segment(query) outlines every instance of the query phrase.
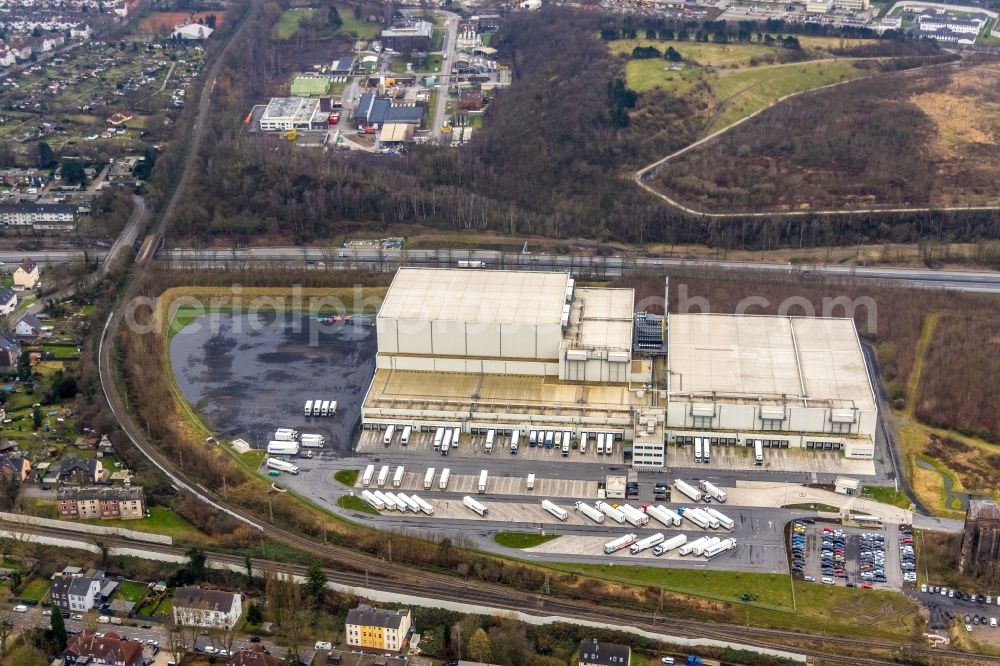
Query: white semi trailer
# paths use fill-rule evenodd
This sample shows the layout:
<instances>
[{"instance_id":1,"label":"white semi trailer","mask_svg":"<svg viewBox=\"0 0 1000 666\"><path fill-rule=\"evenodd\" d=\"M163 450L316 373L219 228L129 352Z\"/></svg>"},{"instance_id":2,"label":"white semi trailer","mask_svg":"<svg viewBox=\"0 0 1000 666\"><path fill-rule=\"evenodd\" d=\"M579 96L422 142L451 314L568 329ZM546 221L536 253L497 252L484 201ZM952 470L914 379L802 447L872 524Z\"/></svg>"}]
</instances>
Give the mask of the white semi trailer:
<instances>
[{"instance_id":1,"label":"white semi trailer","mask_svg":"<svg viewBox=\"0 0 1000 666\"><path fill-rule=\"evenodd\" d=\"M382 501L385 506L388 510L398 510L395 500L391 499L387 494L380 490L375 490L377 491L373 491L373 495L381 501Z\"/></svg>"},{"instance_id":2,"label":"white semi trailer","mask_svg":"<svg viewBox=\"0 0 1000 666\"><path fill-rule=\"evenodd\" d=\"M299 473L299 468L289 462L274 458L268 458L266 461L266 466L271 469L289 473L294 475Z\"/></svg>"},{"instance_id":3,"label":"white semi trailer","mask_svg":"<svg viewBox=\"0 0 1000 666\"><path fill-rule=\"evenodd\" d=\"M682 519L680 515L673 511L663 506L646 505L645 510L647 514L667 527L676 527L680 526Z\"/></svg>"},{"instance_id":4,"label":"white semi trailer","mask_svg":"<svg viewBox=\"0 0 1000 666\"><path fill-rule=\"evenodd\" d=\"M324 436L319 434L302 434L300 440L301 447L312 448L322 448L325 444L326 441Z\"/></svg>"},{"instance_id":5,"label":"white semi trailer","mask_svg":"<svg viewBox=\"0 0 1000 666\"><path fill-rule=\"evenodd\" d=\"M488 470L482 470L480 474L478 483L477 488L478 493L482 494L486 492L488 480Z\"/></svg>"},{"instance_id":6,"label":"white semi trailer","mask_svg":"<svg viewBox=\"0 0 1000 666\"><path fill-rule=\"evenodd\" d=\"M425 475L423 485L424 490L428 490L432 489L435 472L435 468L427 468Z\"/></svg>"},{"instance_id":7,"label":"white semi trailer","mask_svg":"<svg viewBox=\"0 0 1000 666\"><path fill-rule=\"evenodd\" d=\"M704 517L700 515L696 509L681 507L679 510L680 515L702 529L710 529L710 522Z\"/></svg>"},{"instance_id":8,"label":"white semi trailer","mask_svg":"<svg viewBox=\"0 0 1000 666\"><path fill-rule=\"evenodd\" d=\"M681 556L686 556L692 553L695 547L699 547L711 539L708 537L702 537L691 542L686 543L679 547L678 552Z\"/></svg>"},{"instance_id":9,"label":"white semi trailer","mask_svg":"<svg viewBox=\"0 0 1000 666\"><path fill-rule=\"evenodd\" d=\"M720 523L715 517L710 514L704 509L698 508L692 510L704 520L707 521L709 529L716 529L720 527Z\"/></svg>"},{"instance_id":10,"label":"white semi trailer","mask_svg":"<svg viewBox=\"0 0 1000 666\"><path fill-rule=\"evenodd\" d=\"M366 468L363 474L362 479L362 485L366 487L370 486L374 477L375 467L373 464L369 464Z\"/></svg>"},{"instance_id":11,"label":"white semi trailer","mask_svg":"<svg viewBox=\"0 0 1000 666\"><path fill-rule=\"evenodd\" d=\"M624 524L626 519L625 514L621 511L613 507L609 504L603 501L599 501L595 503L596 508L603 513L609 518L620 524Z\"/></svg>"},{"instance_id":12,"label":"white semi trailer","mask_svg":"<svg viewBox=\"0 0 1000 666\"><path fill-rule=\"evenodd\" d=\"M547 499L542 501L542 506L546 511L554 516L561 521L567 521L569 513L563 509Z\"/></svg>"},{"instance_id":13,"label":"white semi trailer","mask_svg":"<svg viewBox=\"0 0 1000 666\"><path fill-rule=\"evenodd\" d=\"M397 492L396 496L399 500L406 504L409 510L415 513L419 513L421 509L419 505L409 496L401 492Z\"/></svg>"},{"instance_id":14,"label":"white semi trailer","mask_svg":"<svg viewBox=\"0 0 1000 666\"><path fill-rule=\"evenodd\" d=\"M684 481L676 478L673 483L674 488L695 502L701 502L703 499L703 493Z\"/></svg>"},{"instance_id":15,"label":"white semi trailer","mask_svg":"<svg viewBox=\"0 0 1000 666\"><path fill-rule=\"evenodd\" d=\"M405 472L405 467L401 465L396 467L395 472L393 476L392 484L393 488L399 488L402 484L404 478Z\"/></svg>"},{"instance_id":16,"label":"white semi trailer","mask_svg":"<svg viewBox=\"0 0 1000 666\"><path fill-rule=\"evenodd\" d=\"M579 501L575 503L575 507L586 516L598 524L603 524L605 520L605 514L585 502Z\"/></svg>"},{"instance_id":17,"label":"white semi trailer","mask_svg":"<svg viewBox=\"0 0 1000 666\"><path fill-rule=\"evenodd\" d=\"M662 533L657 533L638 541L630 546L630 553L634 555L648 549L656 546L663 542L665 537Z\"/></svg>"},{"instance_id":18,"label":"white semi trailer","mask_svg":"<svg viewBox=\"0 0 1000 666\"><path fill-rule=\"evenodd\" d=\"M687 536L683 534L679 534L654 547L653 551L653 555L659 557L670 551L680 547L687 543Z\"/></svg>"},{"instance_id":19,"label":"white semi trailer","mask_svg":"<svg viewBox=\"0 0 1000 666\"><path fill-rule=\"evenodd\" d=\"M709 559L727 551L735 548L736 543L735 539L727 538L709 547L705 548L704 553L705 557Z\"/></svg>"},{"instance_id":20,"label":"white semi trailer","mask_svg":"<svg viewBox=\"0 0 1000 666\"><path fill-rule=\"evenodd\" d=\"M627 504L619 505L619 509L623 512L628 522L634 526L639 527L647 525L650 517L643 512Z\"/></svg>"},{"instance_id":21,"label":"white semi trailer","mask_svg":"<svg viewBox=\"0 0 1000 666\"><path fill-rule=\"evenodd\" d=\"M733 531L735 528L735 523L732 519L713 508L708 508L703 510L712 518L719 522L720 526L728 531Z\"/></svg>"},{"instance_id":22,"label":"white semi trailer","mask_svg":"<svg viewBox=\"0 0 1000 666\"><path fill-rule=\"evenodd\" d=\"M269 441L267 448L267 453L270 455L298 455L300 448L298 442L292 441Z\"/></svg>"},{"instance_id":23,"label":"white semi trailer","mask_svg":"<svg viewBox=\"0 0 1000 666\"><path fill-rule=\"evenodd\" d=\"M411 495L410 497L419 507L422 512L427 515L433 515L434 511L433 506L416 495Z\"/></svg>"},{"instance_id":24,"label":"white semi trailer","mask_svg":"<svg viewBox=\"0 0 1000 666\"><path fill-rule=\"evenodd\" d=\"M607 555L629 547L637 541L637 536L634 534L627 534L604 544L604 551Z\"/></svg>"},{"instance_id":25,"label":"white semi trailer","mask_svg":"<svg viewBox=\"0 0 1000 666\"><path fill-rule=\"evenodd\" d=\"M290 428L280 428L275 431L274 440L281 441L295 441L298 439L299 435L298 431Z\"/></svg>"},{"instance_id":26,"label":"white semi trailer","mask_svg":"<svg viewBox=\"0 0 1000 666\"><path fill-rule=\"evenodd\" d=\"M385 509L384 503L376 497L374 495L371 491L367 490L363 490L361 494L362 499L371 506L377 510L381 511Z\"/></svg>"},{"instance_id":27,"label":"white semi trailer","mask_svg":"<svg viewBox=\"0 0 1000 666\"><path fill-rule=\"evenodd\" d=\"M727 494L715 485L707 480L702 480L699 485L702 491L716 501L720 503L725 503L727 499Z\"/></svg>"},{"instance_id":28,"label":"white semi trailer","mask_svg":"<svg viewBox=\"0 0 1000 666\"><path fill-rule=\"evenodd\" d=\"M409 510L409 506L400 498L394 493L390 491L385 491L383 494L396 505L397 510L402 512L406 512Z\"/></svg>"},{"instance_id":29,"label":"white semi trailer","mask_svg":"<svg viewBox=\"0 0 1000 666\"><path fill-rule=\"evenodd\" d=\"M709 540L699 545L692 549L692 553L696 556L702 556L705 550L719 543L723 540L718 537L710 537Z\"/></svg>"},{"instance_id":30,"label":"white semi trailer","mask_svg":"<svg viewBox=\"0 0 1000 666\"><path fill-rule=\"evenodd\" d=\"M444 468L441 473L439 480L439 490L446 490L450 479L450 468Z\"/></svg>"},{"instance_id":31,"label":"white semi trailer","mask_svg":"<svg viewBox=\"0 0 1000 666\"><path fill-rule=\"evenodd\" d=\"M377 486L380 488L384 487L388 480L389 474L389 466L383 465L380 470L377 479Z\"/></svg>"},{"instance_id":32,"label":"white semi trailer","mask_svg":"<svg viewBox=\"0 0 1000 666\"><path fill-rule=\"evenodd\" d=\"M488 508L469 495L463 497L463 504L468 508L475 512L482 517L488 516Z\"/></svg>"}]
</instances>

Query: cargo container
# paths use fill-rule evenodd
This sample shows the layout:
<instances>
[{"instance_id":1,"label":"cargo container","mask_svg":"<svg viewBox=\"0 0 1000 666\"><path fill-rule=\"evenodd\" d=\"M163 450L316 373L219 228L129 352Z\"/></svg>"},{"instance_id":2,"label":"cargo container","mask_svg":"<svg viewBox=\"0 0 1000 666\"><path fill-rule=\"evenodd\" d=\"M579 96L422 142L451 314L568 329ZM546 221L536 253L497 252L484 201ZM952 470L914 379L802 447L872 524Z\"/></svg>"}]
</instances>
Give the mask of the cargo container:
<instances>
[{"instance_id":1,"label":"cargo container","mask_svg":"<svg viewBox=\"0 0 1000 666\"><path fill-rule=\"evenodd\" d=\"M380 488L384 487L388 480L389 474L389 466L385 465L380 468L377 480L377 486Z\"/></svg>"},{"instance_id":2,"label":"cargo container","mask_svg":"<svg viewBox=\"0 0 1000 666\"><path fill-rule=\"evenodd\" d=\"M569 513L549 500L543 500L541 504L544 509L561 521L567 521Z\"/></svg>"},{"instance_id":3,"label":"cargo container","mask_svg":"<svg viewBox=\"0 0 1000 666\"><path fill-rule=\"evenodd\" d=\"M727 494L715 485L707 480L702 480L699 485L702 491L716 501L721 503L725 503L727 499Z\"/></svg>"},{"instance_id":4,"label":"cargo container","mask_svg":"<svg viewBox=\"0 0 1000 666\"><path fill-rule=\"evenodd\" d=\"M321 411L320 416L325 417L329 415L330 400L324 400L321 404Z\"/></svg>"},{"instance_id":5,"label":"cargo container","mask_svg":"<svg viewBox=\"0 0 1000 666\"><path fill-rule=\"evenodd\" d=\"M585 454L587 449L587 433L582 431L580 438L579 450L581 454Z\"/></svg>"},{"instance_id":6,"label":"cargo container","mask_svg":"<svg viewBox=\"0 0 1000 666\"><path fill-rule=\"evenodd\" d=\"M736 545L735 539L727 538L714 545L705 548L704 553L705 557L709 559L729 550L734 549Z\"/></svg>"},{"instance_id":7,"label":"cargo container","mask_svg":"<svg viewBox=\"0 0 1000 666\"><path fill-rule=\"evenodd\" d=\"M679 479L675 479L673 483L674 488L695 502L701 502L703 499L703 494L694 487Z\"/></svg>"},{"instance_id":8,"label":"cargo container","mask_svg":"<svg viewBox=\"0 0 1000 666\"><path fill-rule=\"evenodd\" d=\"M703 458L703 449L702 438L696 437L694 440L694 454L696 463L701 463Z\"/></svg>"},{"instance_id":9,"label":"cargo container","mask_svg":"<svg viewBox=\"0 0 1000 666\"><path fill-rule=\"evenodd\" d=\"M620 524L624 524L626 519L624 513L618 509L615 508L606 502L602 501L598 501L594 504L597 509L616 522Z\"/></svg>"},{"instance_id":10,"label":"cargo container","mask_svg":"<svg viewBox=\"0 0 1000 666\"><path fill-rule=\"evenodd\" d=\"M280 428L275 431L274 440L279 441L297 441L299 437L298 431L290 428Z\"/></svg>"},{"instance_id":11,"label":"cargo container","mask_svg":"<svg viewBox=\"0 0 1000 666\"><path fill-rule=\"evenodd\" d=\"M489 429L486 435L486 439L484 445L484 450L487 454L492 452L495 436L495 429Z\"/></svg>"},{"instance_id":12,"label":"cargo container","mask_svg":"<svg viewBox=\"0 0 1000 666\"><path fill-rule=\"evenodd\" d=\"M707 541L698 545L692 549L692 554L696 556L702 556L706 549L719 543L722 541L719 537L712 537Z\"/></svg>"},{"instance_id":13,"label":"cargo container","mask_svg":"<svg viewBox=\"0 0 1000 666\"><path fill-rule=\"evenodd\" d=\"M659 522L668 527L679 527L682 521L681 516L666 507L660 506L646 505L644 508L647 514Z\"/></svg>"},{"instance_id":14,"label":"cargo container","mask_svg":"<svg viewBox=\"0 0 1000 666\"><path fill-rule=\"evenodd\" d=\"M266 466L271 469L286 472L294 475L299 473L299 468L291 463L275 458L268 458L266 461Z\"/></svg>"},{"instance_id":15,"label":"cargo container","mask_svg":"<svg viewBox=\"0 0 1000 666\"><path fill-rule=\"evenodd\" d=\"M603 455L605 450L605 435L602 433L598 433L596 437L597 441L596 447L596 451L597 455Z\"/></svg>"},{"instance_id":16,"label":"cargo container","mask_svg":"<svg viewBox=\"0 0 1000 666\"><path fill-rule=\"evenodd\" d=\"M304 412L304 416L309 418L312 414L312 407L313 403L311 399L305 402Z\"/></svg>"},{"instance_id":17,"label":"cargo container","mask_svg":"<svg viewBox=\"0 0 1000 666\"><path fill-rule=\"evenodd\" d=\"M534 473L529 473L527 477L527 490L533 490L534 488L536 478Z\"/></svg>"},{"instance_id":18,"label":"cargo container","mask_svg":"<svg viewBox=\"0 0 1000 666\"><path fill-rule=\"evenodd\" d=\"M566 439L564 439L561 448L561 455L564 457L568 457L570 450L570 442Z\"/></svg>"},{"instance_id":19,"label":"cargo container","mask_svg":"<svg viewBox=\"0 0 1000 666\"><path fill-rule=\"evenodd\" d=\"M399 488L401 485L404 477L405 471L405 467L401 465L397 466L393 477L392 484L394 488Z\"/></svg>"},{"instance_id":20,"label":"cargo container","mask_svg":"<svg viewBox=\"0 0 1000 666\"><path fill-rule=\"evenodd\" d=\"M442 444L443 439L445 432L444 428L438 427L435 432L433 443L433 448L436 452L439 450Z\"/></svg>"},{"instance_id":21,"label":"cargo container","mask_svg":"<svg viewBox=\"0 0 1000 666\"><path fill-rule=\"evenodd\" d=\"M367 503L374 508L379 511L384 510L385 506L383 502L374 496L372 492L368 490L364 490L361 494L361 498Z\"/></svg>"},{"instance_id":22,"label":"cargo container","mask_svg":"<svg viewBox=\"0 0 1000 666\"><path fill-rule=\"evenodd\" d=\"M636 542L637 538L636 534L627 534L607 543L604 546L604 551L607 555L629 547Z\"/></svg>"},{"instance_id":23,"label":"cargo container","mask_svg":"<svg viewBox=\"0 0 1000 666\"><path fill-rule=\"evenodd\" d=\"M672 550L680 547L687 543L687 536L683 534L679 534L674 536L653 548L653 555L659 557Z\"/></svg>"},{"instance_id":24,"label":"cargo container","mask_svg":"<svg viewBox=\"0 0 1000 666\"><path fill-rule=\"evenodd\" d=\"M529 448L533 448L537 446L537 442L538 434L536 430L531 430L529 434Z\"/></svg>"},{"instance_id":25,"label":"cargo container","mask_svg":"<svg viewBox=\"0 0 1000 666\"><path fill-rule=\"evenodd\" d=\"M406 446L408 445L412 430L412 426L408 425L403 428L400 441L402 446Z\"/></svg>"},{"instance_id":26,"label":"cargo container","mask_svg":"<svg viewBox=\"0 0 1000 666\"><path fill-rule=\"evenodd\" d=\"M369 464L366 468L363 475L362 480L362 485L366 487L370 486L374 477L375 466L373 464Z\"/></svg>"},{"instance_id":27,"label":"cargo container","mask_svg":"<svg viewBox=\"0 0 1000 666\"><path fill-rule=\"evenodd\" d=\"M605 514L587 503L581 501L577 501L574 506L586 516L598 524L603 524L605 520Z\"/></svg>"},{"instance_id":28,"label":"cargo container","mask_svg":"<svg viewBox=\"0 0 1000 666\"><path fill-rule=\"evenodd\" d=\"M571 431L563 431L563 444L567 446L571 446L573 437Z\"/></svg>"},{"instance_id":29,"label":"cargo container","mask_svg":"<svg viewBox=\"0 0 1000 666\"><path fill-rule=\"evenodd\" d=\"M411 495L410 497L419 507L422 512L427 515L433 515L434 511L433 507L427 502L422 499L416 495Z\"/></svg>"},{"instance_id":30,"label":"cargo container","mask_svg":"<svg viewBox=\"0 0 1000 666\"><path fill-rule=\"evenodd\" d=\"M699 527L705 529L709 529L710 525L709 521L704 517L699 514L697 510L683 507L679 507L678 511L682 517L688 520Z\"/></svg>"},{"instance_id":31,"label":"cargo container","mask_svg":"<svg viewBox=\"0 0 1000 666\"><path fill-rule=\"evenodd\" d=\"M623 504L618 507L625 516L627 521L634 526L638 527L645 526L649 521L649 516L635 508L627 504Z\"/></svg>"},{"instance_id":32,"label":"cargo container","mask_svg":"<svg viewBox=\"0 0 1000 666\"><path fill-rule=\"evenodd\" d=\"M678 552L681 556L686 556L692 553L695 547L699 547L711 539L708 537L701 537L698 539L684 544L679 547Z\"/></svg>"},{"instance_id":33,"label":"cargo container","mask_svg":"<svg viewBox=\"0 0 1000 666\"><path fill-rule=\"evenodd\" d=\"M270 455L298 455L300 448L299 443L292 441L270 441L267 446L266 452Z\"/></svg>"},{"instance_id":34,"label":"cargo container","mask_svg":"<svg viewBox=\"0 0 1000 666\"><path fill-rule=\"evenodd\" d=\"M713 508L707 508L703 510L712 518L718 521L720 526L728 531L733 531L735 528L735 523L732 519Z\"/></svg>"},{"instance_id":35,"label":"cargo container","mask_svg":"<svg viewBox=\"0 0 1000 666\"><path fill-rule=\"evenodd\" d=\"M763 441L759 439L754 441L755 459L755 465L763 465Z\"/></svg>"},{"instance_id":36,"label":"cargo container","mask_svg":"<svg viewBox=\"0 0 1000 666\"><path fill-rule=\"evenodd\" d=\"M377 490L373 491L373 495L381 501L382 501L385 506L387 510L398 510L398 506L397 506L395 501L390 498L383 491Z\"/></svg>"},{"instance_id":37,"label":"cargo container","mask_svg":"<svg viewBox=\"0 0 1000 666\"><path fill-rule=\"evenodd\" d=\"M392 502L396 505L396 509L404 513L409 510L409 506L394 493L390 491L384 491L384 495Z\"/></svg>"},{"instance_id":38,"label":"cargo container","mask_svg":"<svg viewBox=\"0 0 1000 666\"><path fill-rule=\"evenodd\" d=\"M423 486L424 490L428 490L432 488L435 473L435 469L433 467L427 469L425 474Z\"/></svg>"},{"instance_id":39,"label":"cargo container","mask_svg":"<svg viewBox=\"0 0 1000 666\"><path fill-rule=\"evenodd\" d=\"M454 427L452 430L452 435L451 446L457 448L459 444L461 429L458 427Z\"/></svg>"},{"instance_id":40,"label":"cargo container","mask_svg":"<svg viewBox=\"0 0 1000 666\"><path fill-rule=\"evenodd\" d=\"M383 444L386 446L390 445L394 435L395 431L395 425L390 424L386 429L383 439Z\"/></svg>"},{"instance_id":41,"label":"cargo container","mask_svg":"<svg viewBox=\"0 0 1000 666\"><path fill-rule=\"evenodd\" d=\"M488 478L488 470L482 470L480 474L478 483L477 488L478 493L485 493L487 488Z\"/></svg>"},{"instance_id":42,"label":"cargo container","mask_svg":"<svg viewBox=\"0 0 1000 666\"><path fill-rule=\"evenodd\" d=\"M604 451L605 455L612 455L613 453L615 437L613 433L605 433L605 444Z\"/></svg>"},{"instance_id":43,"label":"cargo container","mask_svg":"<svg viewBox=\"0 0 1000 666\"><path fill-rule=\"evenodd\" d=\"M450 477L450 468L444 468L441 473L439 480L439 490L446 490L447 488Z\"/></svg>"},{"instance_id":44,"label":"cargo container","mask_svg":"<svg viewBox=\"0 0 1000 666\"><path fill-rule=\"evenodd\" d=\"M318 400L313 400L312 413L311 415L314 417L320 416L321 411L321 407L322 401L317 399Z\"/></svg>"},{"instance_id":45,"label":"cargo container","mask_svg":"<svg viewBox=\"0 0 1000 666\"><path fill-rule=\"evenodd\" d=\"M484 517L488 515L488 508L470 496L463 496L463 504L468 508L480 515Z\"/></svg>"},{"instance_id":46,"label":"cargo container","mask_svg":"<svg viewBox=\"0 0 1000 666\"><path fill-rule=\"evenodd\" d=\"M663 542L665 537L662 533L657 533L655 534L640 540L630 546L630 553L634 555L648 549L656 546Z\"/></svg>"},{"instance_id":47,"label":"cargo container","mask_svg":"<svg viewBox=\"0 0 1000 666\"><path fill-rule=\"evenodd\" d=\"M452 437L452 431L449 427L444 430L442 441L440 445L440 449L443 455L447 455L447 451L450 449Z\"/></svg>"},{"instance_id":48,"label":"cargo container","mask_svg":"<svg viewBox=\"0 0 1000 666\"><path fill-rule=\"evenodd\" d=\"M702 462L707 464L710 463L711 457L711 442L709 438L703 438L703 449Z\"/></svg>"}]
</instances>

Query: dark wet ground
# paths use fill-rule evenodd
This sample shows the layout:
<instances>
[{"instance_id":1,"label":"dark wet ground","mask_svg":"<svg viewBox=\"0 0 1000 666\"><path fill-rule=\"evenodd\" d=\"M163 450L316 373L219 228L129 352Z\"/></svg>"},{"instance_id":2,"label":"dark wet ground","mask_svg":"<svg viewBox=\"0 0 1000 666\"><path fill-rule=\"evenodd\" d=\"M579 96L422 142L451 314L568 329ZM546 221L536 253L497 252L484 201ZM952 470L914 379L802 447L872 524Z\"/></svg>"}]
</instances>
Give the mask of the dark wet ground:
<instances>
[{"instance_id":1,"label":"dark wet ground","mask_svg":"<svg viewBox=\"0 0 1000 666\"><path fill-rule=\"evenodd\" d=\"M197 319L175 335L169 348L175 379L184 396L217 435L229 439L241 437L256 448L265 448L275 428L290 427L308 433L320 433L327 437L327 450L349 453L359 425L362 403L374 370L376 339L374 326L343 323L324 325L307 315L292 312L275 321L273 315L252 315L212 314ZM337 400L338 406L335 417L304 417L303 412L306 400Z\"/></svg>"}]
</instances>

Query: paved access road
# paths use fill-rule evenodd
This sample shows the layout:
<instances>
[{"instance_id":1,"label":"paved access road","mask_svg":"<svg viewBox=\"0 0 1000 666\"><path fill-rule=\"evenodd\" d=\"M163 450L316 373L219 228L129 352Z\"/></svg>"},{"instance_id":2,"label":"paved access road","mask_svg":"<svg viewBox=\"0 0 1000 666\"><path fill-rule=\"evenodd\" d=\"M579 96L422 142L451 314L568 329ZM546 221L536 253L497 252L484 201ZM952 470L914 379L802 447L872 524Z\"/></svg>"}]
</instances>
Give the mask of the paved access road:
<instances>
[{"instance_id":1,"label":"paved access road","mask_svg":"<svg viewBox=\"0 0 1000 666\"><path fill-rule=\"evenodd\" d=\"M457 34L460 18L457 14L441 11L437 13L446 17L444 42L443 46L441 72L437 77L438 93L432 120L432 135L437 143L442 141L442 129L449 93L451 71L455 58L457 39Z\"/></svg>"}]
</instances>

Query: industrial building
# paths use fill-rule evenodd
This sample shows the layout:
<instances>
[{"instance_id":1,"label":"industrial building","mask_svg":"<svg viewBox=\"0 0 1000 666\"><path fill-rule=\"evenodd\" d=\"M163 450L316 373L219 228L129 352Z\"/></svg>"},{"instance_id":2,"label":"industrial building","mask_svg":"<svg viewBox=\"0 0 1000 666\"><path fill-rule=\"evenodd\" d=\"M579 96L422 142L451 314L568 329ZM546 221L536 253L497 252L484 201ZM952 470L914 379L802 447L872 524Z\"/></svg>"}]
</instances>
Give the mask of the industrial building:
<instances>
[{"instance_id":1,"label":"industrial building","mask_svg":"<svg viewBox=\"0 0 1000 666\"><path fill-rule=\"evenodd\" d=\"M427 21L417 21L411 25L399 26L382 30L380 39L384 47L393 49L401 53L405 53L413 50L430 51L433 40L433 24Z\"/></svg>"},{"instance_id":2,"label":"industrial building","mask_svg":"<svg viewBox=\"0 0 1000 666\"><path fill-rule=\"evenodd\" d=\"M319 99L292 97L284 98L271 98L260 120L260 131L287 131L292 129L301 130L308 130L315 115L319 113Z\"/></svg>"},{"instance_id":3,"label":"industrial building","mask_svg":"<svg viewBox=\"0 0 1000 666\"><path fill-rule=\"evenodd\" d=\"M684 447L706 438L710 445L836 451L851 459L873 459L878 406L852 319L707 314L635 315L633 289L578 287L568 273L403 267L398 271L377 316L376 371L363 403L362 424L366 429L382 429L391 424L407 424L422 432L452 425L474 433L495 428L499 434L543 428L571 431L574 441L584 432L612 432L616 440L631 442L632 465L641 469L664 469L668 445Z\"/></svg>"}]
</instances>

